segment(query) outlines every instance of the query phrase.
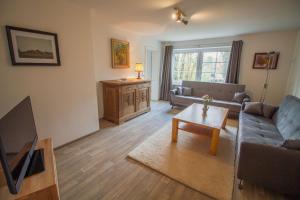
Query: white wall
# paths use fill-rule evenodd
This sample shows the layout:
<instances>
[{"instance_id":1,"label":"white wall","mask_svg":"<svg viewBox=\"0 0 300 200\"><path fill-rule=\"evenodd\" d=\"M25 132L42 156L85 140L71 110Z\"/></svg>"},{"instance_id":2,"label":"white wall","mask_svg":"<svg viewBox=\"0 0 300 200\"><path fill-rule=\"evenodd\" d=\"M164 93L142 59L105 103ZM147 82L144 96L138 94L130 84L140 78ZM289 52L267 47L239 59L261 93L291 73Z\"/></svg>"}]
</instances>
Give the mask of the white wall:
<instances>
[{"instance_id":1,"label":"white wall","mask_svg":"<svg viewBox=\"0 0 300 200\"><path fill-rule=\"evenodd\" d=\"M99 130L99 119L103 114L102 92L101 87L96 88L98 81L128 77L135 77L134 66L136 62L145 63L145 47L157 50L160 55L160 42L127 31L121 30L111 25L109 21L101 16L96 11L82 5L66 1L55 0L51 1L44 1L28 0L24 1L10 0L1 0L0 9L1 16L0 21L1 28L0 51L5 53L0 55L0 118L4 115L15 105L28 95L32 96L32 101L39 138L53 137L55 147ZM4 25L16 26L58 33L60 53L62 65L58 67L29 66L25 67L13 67L10 60ZM130 42L130 49L131 69L111 69L110 38L122 39ZM153 67L152 94L152 99L158 99L160 58L158 55Z\"/></svg>"},{"instance_id":2,"label":"white wall","mask_svg":"<svg viewBox=\"0 0 300 200\"><path fill-rule=\"evenodd\" d=\"M157 50L160 54L160 42L156 40L151 39L148 37L142 36L134 33L119 29L110 23L109 19L105 18L94 10L92 10L91 15L92 30L93 46L94 55L95 75L96 81L116 79L123 78L134 77L138 76L134 70L135 63L142 62L140 63L145 63L145 47L150 47ZM129 41L130 45L130 68L124 69L113 69L111 63L111 38ZM158 99L158 82L160 63L160 58L159 55L153 67L153 77L158 79L152 79L152 99ZM103 115L102 87L102 86L99 82L97 88L98 97L99 117L101 118Z\"/></svg>"},{"instance_id":3,"label":"white wall","mask_svg":"<svg viewBox=\"0 0 300 200\"><path fill-rule=\"evenodd\" d=\"M240 78L239 82L246 85L246 89L254 101L258 101L260 97L264 82L265 80L266 70L252 69L253 60L255 52L262 52L279 51L280 55L277 69L270 72L270 78L269 87L266 98L266 102L272 104L276 105L280 103L285 94L286 86L289 72L291 64L297 31L285 31L283 32L273 32L250 34L238 36L230 37L207 39L190 41L170 42L165 42L162 44L171 44L175 47L183 47L190 46L195 47L199 46L203 47L212 45L216 46L221 45L231 45L233 40L243 40L244 42L241 59Z\"/></svg>"},{"instance_id":4,"label":"white wall","mask_svg":"<svg viewBox=\"0 0 300 200\"><path fill-rule=\"evenodd\" d=\"M296 96L300 98L300 31L298 31L294 54L293 60L292 67L290 71L290 74L287 87L287 94L290 94Z\"/></svg>"},{"instance_id":5,"label":"white wall","mask_svg":"<svg viewBox=\"0 0 300 200\"><path fill-rule=\"evenodd\" d=\"M282 100L285 95L286 86L292 59L296 38L296 31L289 31L287 32L275 32L265 33L246 35L240 37L244 42L242 54L240 77L240 82L247 85L246 87L250 94L255 100L259 100L265 79L266 75L266 70L252 69L254 53L256 52L260 52L279 51L280 53L277 69L275 70L270 70L270 75L269 86L267 92L266 98L266 102L271 104L278 105Z\"/></svg>"},{"instance_id":6,"label":"white wall","mask_svg":"<svg viewBox=\"0 0 300 200\"><path fill-rule=\"evenodd\" d=\"M0 47L0 118L4 115L15 105L28 95L32 97L33 110L35 115L37 130L40 138L52 137L54 140L54 146L58 146L93 132L99 129L95 78L93 64L93 57L90 22L90 11L86 8L77 6L64 1L55 0L49 1L40 1L28 0L24 1L12 0L1 0L0 9L1 16L0 21L1 30ZM11 65L5 31L4 25L10 25L35 29L57 33L59 42L60 53L62 65L58 67L40 66L15 67Z\"/></svg>"}]
</instances>

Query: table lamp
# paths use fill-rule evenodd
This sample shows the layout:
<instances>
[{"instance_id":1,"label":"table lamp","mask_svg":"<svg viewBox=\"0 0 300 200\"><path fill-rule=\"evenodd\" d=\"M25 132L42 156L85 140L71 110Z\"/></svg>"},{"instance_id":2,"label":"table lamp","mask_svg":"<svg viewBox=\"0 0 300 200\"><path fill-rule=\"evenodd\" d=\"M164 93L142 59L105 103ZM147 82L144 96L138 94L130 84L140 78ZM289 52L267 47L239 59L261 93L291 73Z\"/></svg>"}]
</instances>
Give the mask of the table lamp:
<instances>
[{"instance_id":1,"label":"table lamp","mask_svg":"<svg viewBox=\"0 0 300 200\"><path fill-rule=\"evenodd\" d=\"M136 63L135 66L135 72L138 72L138 76L137 79L141 79L140 74L142 71L143 73L143 64L141 63Z\"/></svg>"}]
</instances>

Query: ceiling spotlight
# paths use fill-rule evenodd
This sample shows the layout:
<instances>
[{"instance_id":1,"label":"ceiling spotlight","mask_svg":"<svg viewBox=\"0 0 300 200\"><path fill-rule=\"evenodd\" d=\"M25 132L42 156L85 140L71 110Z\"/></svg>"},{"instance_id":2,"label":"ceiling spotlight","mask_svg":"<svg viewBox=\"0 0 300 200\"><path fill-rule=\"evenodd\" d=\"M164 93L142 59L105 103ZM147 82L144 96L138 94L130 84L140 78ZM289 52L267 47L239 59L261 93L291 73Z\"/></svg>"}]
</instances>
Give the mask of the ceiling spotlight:
<instances>
[{"instance_id":1,"label":"ceiling spotlight","mask_svg":"<svg viewBox=\"0 0 300 200\"><path fill-rule=\"evenodd\" d=\"M175 13L172 14L172 18L177 22L180 23L180 22L186 25L188 24L188 20L185 18L187 18L185 14L184 15L183 11L178 8L174 8L175 12Z\"/></svg>"},{"instance_id":2,"label":"ceiling spotlight","mask_svg":"<svg viewBox=\"0 0 300 200\"><path fill-rule=\"evenodd\" d=\"M172 15L172 19L174 19L174 21L177 17L176 13L173 13Z\"/></svg>"}]
</instances>

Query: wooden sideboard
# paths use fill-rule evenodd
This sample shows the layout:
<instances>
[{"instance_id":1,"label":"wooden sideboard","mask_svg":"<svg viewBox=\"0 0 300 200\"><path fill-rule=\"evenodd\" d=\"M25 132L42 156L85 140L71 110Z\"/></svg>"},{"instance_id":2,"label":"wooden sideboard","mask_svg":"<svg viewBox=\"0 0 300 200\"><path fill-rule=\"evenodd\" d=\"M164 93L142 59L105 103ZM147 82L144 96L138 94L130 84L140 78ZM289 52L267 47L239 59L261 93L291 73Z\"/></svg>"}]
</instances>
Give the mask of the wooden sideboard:
<instances>
[{"instance_id":1,"label":"wooden sideboard","mask_svg":"<svg viewBox=\"0 0 300 200\"><path fill-rule=\"evenodd\" d=\"M103 91L104 113L104 119L111 121L118 124L128 120L146 112L150 111L151 84L151 81L147 80L139 79L129 79L125 80L116 80L100 81L103 85Z\"/></svg>"},{"instance_id":2,"label":"wooden sideboard","mask_svg":"<svg viewBox=\"0 0 300 200\"><path fill-rule=\"evenodd\" d=\"M1 172L2 168L0 164L0 200L60 200L59 193L58 182L56 170L56 165L55 158L53 150L52 139L48 137L48 139L41 140L37 142L36 149L44 149L44 159L45 171L28 177L23 180L20 190L18 194L14 195L9 192L3 172Z\"/></svg>"}]
</instances>

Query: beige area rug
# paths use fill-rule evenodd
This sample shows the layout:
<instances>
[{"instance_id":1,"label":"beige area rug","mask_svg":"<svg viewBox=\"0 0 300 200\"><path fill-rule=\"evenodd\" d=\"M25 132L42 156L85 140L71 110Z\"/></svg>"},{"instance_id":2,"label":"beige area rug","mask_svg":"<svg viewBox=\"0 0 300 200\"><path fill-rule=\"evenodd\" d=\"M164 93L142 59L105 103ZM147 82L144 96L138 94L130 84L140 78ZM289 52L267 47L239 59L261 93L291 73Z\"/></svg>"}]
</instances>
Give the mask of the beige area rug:
<instances>
[{"instance_id":1,"label":"beige area rug","mask_svg":"<svg viewBox=\"0 0 300 200\"><path fill-rule=\"evenodd\" d=\"M235 139L237 131L236 127L227 125L225 130L221 130L217 156L213 156L208 153L210 142L210 138L208 133L204 134L194 134L179 130L178 139L178 143L171 143L171 125L167 125L155 133L136 148L128 154L129 157L144 164L145 165L166 175L171 178L176 180L194 189L211 197L218 199L223 199L228 200L232 198L232 194L234 179L234 165Z\"/></svg>"}]
</instances>

